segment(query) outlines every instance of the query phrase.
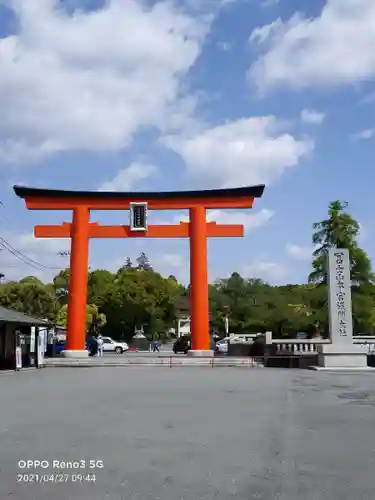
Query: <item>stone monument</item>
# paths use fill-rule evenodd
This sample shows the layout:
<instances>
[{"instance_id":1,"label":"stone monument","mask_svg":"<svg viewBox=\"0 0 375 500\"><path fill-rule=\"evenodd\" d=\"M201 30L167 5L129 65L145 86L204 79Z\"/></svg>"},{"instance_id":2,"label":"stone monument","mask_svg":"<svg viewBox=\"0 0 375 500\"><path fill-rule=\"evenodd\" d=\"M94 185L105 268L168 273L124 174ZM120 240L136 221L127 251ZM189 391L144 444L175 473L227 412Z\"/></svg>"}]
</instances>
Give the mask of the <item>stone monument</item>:
<instances>
[{"instance_id":1,"label":"stone monument","mask_svg":"<svg viewBox=\"0 0 375 500\"><path fill-rule=\"evenodd\" d=\"M318 366L313 368L318 370L363 369L368 369L367 364L367 354L364 347L353 343L352 305L351 294L351 286L349 253L347 249L333 248L328 251L328 291L329 323L330 343L318 345Z\"/></svg>"}]
</instances>

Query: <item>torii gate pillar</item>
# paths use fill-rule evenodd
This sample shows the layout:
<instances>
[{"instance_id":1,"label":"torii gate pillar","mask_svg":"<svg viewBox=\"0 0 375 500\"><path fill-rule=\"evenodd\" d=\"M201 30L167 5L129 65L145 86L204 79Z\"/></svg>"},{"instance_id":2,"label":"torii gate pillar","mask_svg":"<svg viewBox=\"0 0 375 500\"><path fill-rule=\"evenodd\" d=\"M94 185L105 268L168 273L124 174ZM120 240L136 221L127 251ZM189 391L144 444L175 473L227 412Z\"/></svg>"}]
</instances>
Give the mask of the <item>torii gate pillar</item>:
<instances>
[{"instance_id":1,"label":"torii gate pillar","mask_svg":"<svg viewBox=\"0 0 375 500\"><path fill-rule=\"evenodd\" d=\"M87 299L89 236L89 225L90 213L87 207L76 207L73 212L71 231L72 235L71 240L70 273L68 312L67 331L69 332L67 336L66 349L64 352L65 357L80 357L87 356L87 352L84 348L86 340L86 307Z\"/></svg>"},{"instance_id":2,"label":"torii gate pillar","mask_svg":"<svg viewBox=\"0 0 375 500\"><path fill-rule=\"evenodd\" d=\"M37 238L71 238L71 245L67 345L64 354L69 357L79 357L88 356L85 349L86 331L86 314L89 240L93 238L190 238L190 289L191 327L192 348L189 355L201 355L210 354L208 283L207 260L207 237L243 237L244 229L242 225L222 225L206 221L206 209L252 208L254 199L262 196L265 185L240 188L199 191L126 193L52 190L14 186L15 194L25 200L27 208L33 210L72 210L72 222L47 226L35 226L34 233ZM147 211L144 215L145 224L137 227L130 225L105 226L95 222L90 222L90 210L130 210L131 215L133 205L142 205L151 210L189 210L190 221L172 225L147 225Z\"/></svg>"},{"instance_id":3,"label":"torii gate pillar","mask_svg":"<svg viewBox=\"0 0 375 500\"><path fill-rule=\"evenodd\" d=\"M198 354L203 355L210 353L209 316L208 283L207 254L207 233L206 210L203 206L200 206L189 209L190 217L190 299L191 319L190 328L193 333L190 355Z\"/></svg>"}]
</instances>

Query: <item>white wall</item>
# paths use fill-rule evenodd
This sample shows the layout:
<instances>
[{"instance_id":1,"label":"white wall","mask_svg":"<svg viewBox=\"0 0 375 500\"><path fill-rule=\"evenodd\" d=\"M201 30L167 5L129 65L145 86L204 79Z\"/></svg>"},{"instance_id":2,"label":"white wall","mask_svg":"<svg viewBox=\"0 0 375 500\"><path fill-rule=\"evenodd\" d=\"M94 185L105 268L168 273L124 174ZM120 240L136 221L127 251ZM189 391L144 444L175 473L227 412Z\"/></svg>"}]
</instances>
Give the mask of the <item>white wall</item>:
<instances>
[{"instance_id":1,"label":"white wall","mask_svg":"<svg viewBox=\"0 0 375 500\"><path fill-rule=\"evenodd\" d=\"M180 337L186 335L190 335L190 316L186 317L177 319L177 337Z\"/></svg>"}]
</instances>

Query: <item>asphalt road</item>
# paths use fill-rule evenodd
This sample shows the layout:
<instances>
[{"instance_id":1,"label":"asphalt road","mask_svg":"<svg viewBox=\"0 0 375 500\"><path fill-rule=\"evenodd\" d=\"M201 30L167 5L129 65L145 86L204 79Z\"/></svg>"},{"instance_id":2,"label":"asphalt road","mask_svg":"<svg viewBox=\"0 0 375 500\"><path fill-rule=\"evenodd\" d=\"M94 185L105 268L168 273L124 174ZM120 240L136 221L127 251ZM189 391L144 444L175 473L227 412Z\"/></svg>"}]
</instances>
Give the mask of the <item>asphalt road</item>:
<instances>
[{"instance_id":1,"label":"asphalt road","mask_svg":"<svg viewBox=\"0 0 375 500\"><path fill-rule=\"evenodd\" d=\"M0 499L29 500L306 500L375 500L375 374L331 374L293 370L224 368L214 370L207 368L106 368L47 369L0 375ZM21 469L18 463L23 460L48 461L48 469ZM62 469L61 463L53 469L53 461L86 461L86 469ZM96 473L96 483L77 483L77 474L87 479L89 473ZM25 483L32 478L41 481L65 481L57 483ZM89 469L89 460L97 461L98 469Z\"/></svg>"}]
</instances>

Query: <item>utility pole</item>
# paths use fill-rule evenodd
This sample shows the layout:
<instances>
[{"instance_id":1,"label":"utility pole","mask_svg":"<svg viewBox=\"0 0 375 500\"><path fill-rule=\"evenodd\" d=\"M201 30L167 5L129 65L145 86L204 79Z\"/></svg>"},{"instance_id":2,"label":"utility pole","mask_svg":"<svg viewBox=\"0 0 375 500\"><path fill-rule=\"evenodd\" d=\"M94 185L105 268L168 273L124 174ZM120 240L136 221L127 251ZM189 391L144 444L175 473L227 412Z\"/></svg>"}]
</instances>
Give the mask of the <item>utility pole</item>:
<instances>
[{"instance_id":1,"label":"utility pole","mask_svg":"<svg viewBox=\"0 0 375 500\"><path fill-rule=\"evenodd\" d=\"M229 317L230 311L229 306L224 306L223 308L225 315L223 319L224 320L225 336L228 337L229 335Z\"/></svg>"}]
</instances>

